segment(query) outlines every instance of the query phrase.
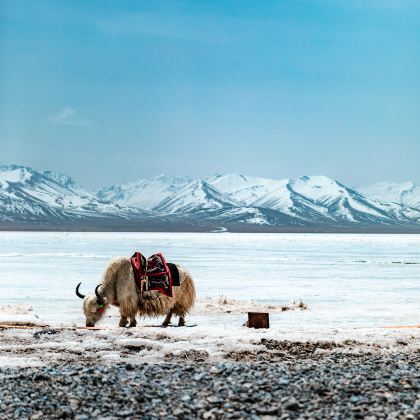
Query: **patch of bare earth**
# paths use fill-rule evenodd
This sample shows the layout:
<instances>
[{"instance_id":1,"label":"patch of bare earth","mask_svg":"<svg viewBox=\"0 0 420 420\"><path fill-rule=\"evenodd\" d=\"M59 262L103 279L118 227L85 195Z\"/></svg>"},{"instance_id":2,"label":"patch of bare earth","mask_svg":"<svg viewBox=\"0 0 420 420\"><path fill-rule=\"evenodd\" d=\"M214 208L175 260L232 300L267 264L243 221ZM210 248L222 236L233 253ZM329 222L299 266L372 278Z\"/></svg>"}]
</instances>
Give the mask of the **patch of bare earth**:
<instances>
[{"instance_id":1,"label":"patch of bare earth","mask_svg":"<svg viewBox=\"0 0 420 420\"><path fill-rule=\"evenodd\" d=\"M346 346L330 342L321 343L303 342L281 341L263 338L255 350L248 350L233 352L231 352L225 355L225 359L240 362L276 361L281 361L285 362L290 361L296 361L296 359L310 359L312 360L324 358L333 352L335 352L339 349L342 349Z\"/></svg>"}]
</instances>

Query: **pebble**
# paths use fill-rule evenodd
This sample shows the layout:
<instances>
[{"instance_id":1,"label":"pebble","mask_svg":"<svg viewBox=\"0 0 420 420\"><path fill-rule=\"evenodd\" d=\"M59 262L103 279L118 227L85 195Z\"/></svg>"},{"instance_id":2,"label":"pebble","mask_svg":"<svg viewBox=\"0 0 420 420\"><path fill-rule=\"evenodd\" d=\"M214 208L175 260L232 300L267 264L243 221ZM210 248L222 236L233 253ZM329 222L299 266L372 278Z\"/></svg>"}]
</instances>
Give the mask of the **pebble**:
<instances>
[{"instance_id":1,"label":"pebble","mask_svg":"<svg viewBox=\"0 0 420 420\"><path fill-rule=\"evenodd\" d=\"M222 368L221 370L220 368L216 366L212 366L209 371L209 373L214 374L218 374L222 372Z\"/></svg>"},{"instance_id":2,"label":"pebble","mask_svg":"<svg viewBox=\"0 0 420 420\"><path fill-rule=\"evenodd\" d=\"M295 411L299 409L300 408L299 404L296 400L292 399L284 404L284 409L287 410Z\"/></svg>"},{"instance_id":3,"label":"pebble","mask_svg":"<svg viewBox=\"0 0 420 420\"><path fill-rule=\"evenodd\" d=\"M206 419L244 418L259 419L335 418L339 419L356 418L378 419L387 417L413 419L417 418L420 408L418 393L420 386L420 353L399 354L398 365L392 362L394 356L386 355L363 354L357 355L333 353L326 358L295 355L288 360L240 362L228 362L215 364L187 362L129 365L120 362L113 365L99 364L89 366L73 364L38 368L0 368L0 419L52 419L63 418L85 420L93 418L114 419L120 418L171 419L201 418Z\"/></svg>"}]
</instances>

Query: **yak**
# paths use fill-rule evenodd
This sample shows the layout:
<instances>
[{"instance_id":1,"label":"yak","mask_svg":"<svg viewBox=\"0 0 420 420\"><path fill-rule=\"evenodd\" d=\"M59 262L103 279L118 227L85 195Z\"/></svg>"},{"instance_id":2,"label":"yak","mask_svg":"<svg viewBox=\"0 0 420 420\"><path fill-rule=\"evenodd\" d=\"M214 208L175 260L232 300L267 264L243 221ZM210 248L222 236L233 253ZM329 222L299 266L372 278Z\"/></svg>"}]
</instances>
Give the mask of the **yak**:
<instances>
[{"instance_id":1,"label":"yak","mask_svg":"<svg viewBox=\"0 0 420 420\"><path fill-rule=\"evenodd\" d=\"M83 309L86 319L86 327L93 327L103 316L110 305L119 306L120 317L119 327L133 327L137 326L136 317L137 312L140 316L153 316L166 315L162 325L167 327L171 321L172 315L179 316L179 326L185 326L185 316L193 307L196 295L194 281L187 269L180 265L176 264L179 272L180 286L173 288L173 296L169 297L156 290L139 292L136 284L130 258L124 257L119 257L110 262L105 271L101 283L96 287L94 295L86 296L79 292L80 282L76 288L76 295L84 300Z\"/></svg>"}]
</instances>

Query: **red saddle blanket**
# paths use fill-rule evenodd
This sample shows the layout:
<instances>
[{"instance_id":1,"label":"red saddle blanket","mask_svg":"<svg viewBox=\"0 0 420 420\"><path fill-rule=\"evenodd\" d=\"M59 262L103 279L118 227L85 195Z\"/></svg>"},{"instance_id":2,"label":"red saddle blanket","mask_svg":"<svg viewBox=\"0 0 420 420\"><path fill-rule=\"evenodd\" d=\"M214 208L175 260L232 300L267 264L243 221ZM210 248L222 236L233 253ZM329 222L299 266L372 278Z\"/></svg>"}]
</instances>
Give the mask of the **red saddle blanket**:
<instances>
[{"instance_id":1,"label":"red saddle blanket","mask_svg":"<svg viewBox=\"0 0 420 420\"><path fill-rule=\"evenodd\" d=\"M144 291L157 290L169 297L173 297L173 286L179 286L179 273L176 264L167 263L162 253L157 253L146 259L140 252L135 252L131 259L131 263L136 283L140 289Z\"/></svg>"}]
</instances>

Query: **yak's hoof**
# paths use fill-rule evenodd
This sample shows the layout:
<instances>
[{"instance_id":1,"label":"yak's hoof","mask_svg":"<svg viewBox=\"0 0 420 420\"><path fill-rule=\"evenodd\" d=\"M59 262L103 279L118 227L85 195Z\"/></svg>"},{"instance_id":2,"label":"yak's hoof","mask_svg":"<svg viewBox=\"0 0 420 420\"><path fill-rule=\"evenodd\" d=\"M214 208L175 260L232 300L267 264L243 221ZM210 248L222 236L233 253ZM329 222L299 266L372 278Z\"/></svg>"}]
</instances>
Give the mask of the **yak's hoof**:
<instances>
[{"instance_id":1,"label":"yak's hoof","mask_svg":"<svg viewBox=\"0 0 420 420\"><path fill-rule=\"evenodd\" d=\"M124 320L120 320L119 325L119 327L126 327L128 323L128 322L127 320L123 321Z\"/></svg>"},{"instance_id":2,"label":"yak's hoof","mask_svg":"<svg viewBox=\"0 0 420 420\"><path fill-rule=\"evenodd\" d=\"M180 327L185 326L185 320L181 319L183 320L180 319L178 323L179 328Z\"/></svg>"},{"instance_id":3,"label":"yak's hoof","mask_svg":"<svg viewBox=\"0 0 420 420\"><path fill-rule=\"evenodd\" d=\"M130 323L128 326L128 328L136 327L137 325L136 321L135 323Z\"/></svg>"},{"instance_id":4,"label":"yak's hoof","mask_svg":"<svg viewBox=\"0 0 420 420\"><path fill-rule=\"evenodd\" d=\"M162 327L166 327L164 328L168 327L169 323L170 322L163 322L162 325Z\"/></svg>"}]
</instances>

